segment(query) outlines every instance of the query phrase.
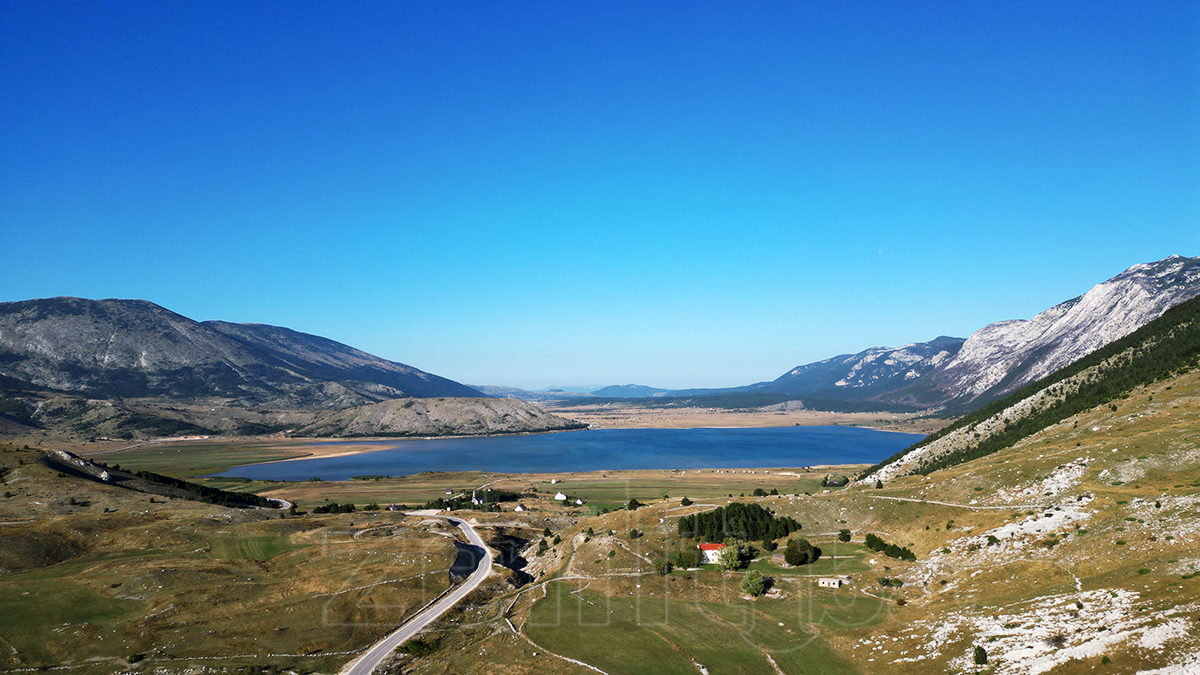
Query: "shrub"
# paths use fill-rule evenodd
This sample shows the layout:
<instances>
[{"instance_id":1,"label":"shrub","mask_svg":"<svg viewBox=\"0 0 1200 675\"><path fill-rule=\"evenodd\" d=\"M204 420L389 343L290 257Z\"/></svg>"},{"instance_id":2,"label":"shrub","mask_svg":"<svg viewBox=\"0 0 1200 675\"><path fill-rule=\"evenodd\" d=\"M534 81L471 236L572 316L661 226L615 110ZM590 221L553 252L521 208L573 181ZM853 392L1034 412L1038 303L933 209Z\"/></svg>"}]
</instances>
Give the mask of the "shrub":
<instances>
[{"instance_id":1,"label":"shrub","mask_svg":"<svg viewBox=\"0 0 1200 675\"><path fill-rule=\"evenodd\" d=\"M653 564L654 571L660 576L664 576L668 574L672 571L672 565L670 561L666 559L656 559Z\"/></svg>"},{"instance_id":2,"label":"shrub","mask_svg":"<svg viewBox=\"0 0 1200 675\"><path fill-rule=\"evenodd\" d=\"M810 564L818 560L821 554L821 550L810 543L807 539L801 538L796 538L789 541L784 555L785 561L788 565L795 566Z\"/></svg>"},{"instance_id":3,"label":"shrub","mask_svg":"<svg viewBox=\"0 0 1200 675\"><path fill-rule=\"evenodd\" d=\"M839 530L838 541L845 543L851 541L851 533L849 529L844 528Z\"/></svg>"},{"instance_id":4,"label":"shrub","mask_svg":"<svg viewBox=\"0 0 1200 675\"><path fill-rule=\"evenodd\" d=\"M771 552L775 551L778 547L778 544L773 540L768 539L764 539L762 543L763 549L764 551Z\"/></svg>"},{"instance_id":5,"label":"shrub","mask_svg":"<svg viewBox=\"0 0 1200 675\"><path fill-rule=\"evenodd\" d=\"M440 640L434 639L427 640L413 639L403 644L400 649L402 652L415 656L423 656L431 653L436 650Z\"/></svg>"},{"instance_id":6,"label":"shrub","mask_svg":"<svg viewBox=\"0 0 1200 675\"><path fill-rule=\"evenodd\" d=\"M748 595L755 596L761 595L765 589L765 580L761 572L754 570L750 570L743 578L740 585L741 590Z\"/></svg>"},{"instance_id":7,"label":"shrub","mask_svg":"<svg viewBox=\"0 0 1200 675\"><path fill-rule=\"evenodd\" d=\"M676 558L678 566L682 568L694 568L699 567L703 561L702 553L696 549L685 549L677 554Z\"/></svg>"},{"instance_id":8,"label":"shrub","mask_svg":"<svg viewBox=\"0 0 1200 675\"><path fill-rule=\"evenodd\" d=\"M694 502L685 496L681 499L680 504L685 507L688 506L692 505Z\"/></svg>"},{"instance_id":9,"label":"shrub","mask_svg":"<svg viewBox=\"0 0 1200 675\"><path fill-rule=\"evenodd\" d=\"M635 499L630 499L626 507L629 511L633 511L644 505Z\"/></svg>"},{"instance_id":10,"label":"shrub","mask_svg":"<svg viewBox=\"0 0 1200 675\"><path fill-rule=\"evenodd\" d=\"M976 645L974 648L974 663L977 665L985 665L987 662L987 651L981 646Z\"/></svg>"}]
</instances>

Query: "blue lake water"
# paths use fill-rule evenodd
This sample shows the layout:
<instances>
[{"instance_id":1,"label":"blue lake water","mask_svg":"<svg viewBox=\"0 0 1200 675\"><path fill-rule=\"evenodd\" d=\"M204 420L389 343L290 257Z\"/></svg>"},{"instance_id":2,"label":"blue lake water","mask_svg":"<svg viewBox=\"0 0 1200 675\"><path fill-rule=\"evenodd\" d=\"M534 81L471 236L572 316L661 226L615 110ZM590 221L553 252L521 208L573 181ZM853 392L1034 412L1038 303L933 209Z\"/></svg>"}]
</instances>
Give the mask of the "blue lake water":
<instances>
[{"instance_id":1,"label":"blue lake water","mask_svg":"<svg viewBox=\"0 0 1200 675\"><path fill-rule=\"evenodd\" d=\"M474 470L505 473L532 473L615 470L796 467L820 464L875 463L920 440L924 436L858 428L825 426L807 427L715 429L603 429L544 434L422 440L395 440L366 442L380 449L355 455L276 462L237 467L216 475L271 480L346 480L358 475L406 475L429 471L459 471ZM345 445L364 445L361 440Z\"/></svg>"}]
</instances>

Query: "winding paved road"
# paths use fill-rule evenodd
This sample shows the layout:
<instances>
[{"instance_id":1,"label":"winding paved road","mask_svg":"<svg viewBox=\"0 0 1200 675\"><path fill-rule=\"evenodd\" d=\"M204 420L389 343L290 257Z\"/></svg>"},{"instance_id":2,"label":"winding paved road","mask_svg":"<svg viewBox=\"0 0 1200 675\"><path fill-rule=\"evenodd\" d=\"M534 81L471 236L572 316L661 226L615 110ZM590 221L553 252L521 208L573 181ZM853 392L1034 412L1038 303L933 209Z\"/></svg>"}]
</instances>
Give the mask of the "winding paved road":
<instances>
[{"instance_id":1,"label":"winding paved road","mask_svg":"<svg viewBox=\"0 0 1200 675\"><path fill-rule=\"evenodd\" d=\"M481 584L491 574L492 555L485 543L471 525L464 520L445 516L436 516L446 518L449 522L458 526L465 534L469 543L483 553L475 570L466 581L444 597L425 609L394 631L373 645L359 657L341 671L340 675L370 675L379 664L397 648L446 612Z\"/></svg>"}]
</instances>

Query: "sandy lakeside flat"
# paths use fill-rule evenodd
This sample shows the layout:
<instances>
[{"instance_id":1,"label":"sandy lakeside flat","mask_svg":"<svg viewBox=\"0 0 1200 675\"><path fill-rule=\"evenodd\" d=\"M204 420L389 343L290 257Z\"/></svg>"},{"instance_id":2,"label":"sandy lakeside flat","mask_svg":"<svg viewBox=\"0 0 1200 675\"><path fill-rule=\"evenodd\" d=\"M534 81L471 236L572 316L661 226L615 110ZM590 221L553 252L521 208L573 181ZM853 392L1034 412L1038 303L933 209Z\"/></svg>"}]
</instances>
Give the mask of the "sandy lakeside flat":
<instances>
[{"instance_id":1,"label":"sandy lakeside flat","mask_svg":"<svg viewBox=\"0 0 1200 675\"><path fill-rule=\"evenodd\" d=\"M834 425L864 427L887 431L928 434L946 425L946 420L899 413L840 413L804 410L769 411L757 410L748 411L713 408L647 408L616 403L564 407L544 406L548 412L582 422L601 429L644 429L659 428L676 429L699 428L754 428Z\"/></svg>"}]
</instances>

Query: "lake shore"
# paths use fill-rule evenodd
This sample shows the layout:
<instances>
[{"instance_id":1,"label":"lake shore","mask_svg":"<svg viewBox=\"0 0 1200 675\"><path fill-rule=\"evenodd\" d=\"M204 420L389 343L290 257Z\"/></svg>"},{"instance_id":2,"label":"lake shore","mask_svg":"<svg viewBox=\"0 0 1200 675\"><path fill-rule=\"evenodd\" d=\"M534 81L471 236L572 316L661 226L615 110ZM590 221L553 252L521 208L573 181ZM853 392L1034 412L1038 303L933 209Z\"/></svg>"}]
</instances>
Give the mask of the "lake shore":
<instances>
[{"instance_id":1,"label":"lake shore","mask_svg":"<svg viewBox=\"0 0 1200 675\"><path fill-rule=\"evenodd\" d=\"M837 413L802 409L780 410L733 410L717 408L651 408L619 403L567 406L543 406L548 412L587 423L596 429L656 429L727 428L760 428L806 426L850 426L897 432L928 434L945 427L949 420L920 416L909 413Z\"/></svg>"}]
</instances>

